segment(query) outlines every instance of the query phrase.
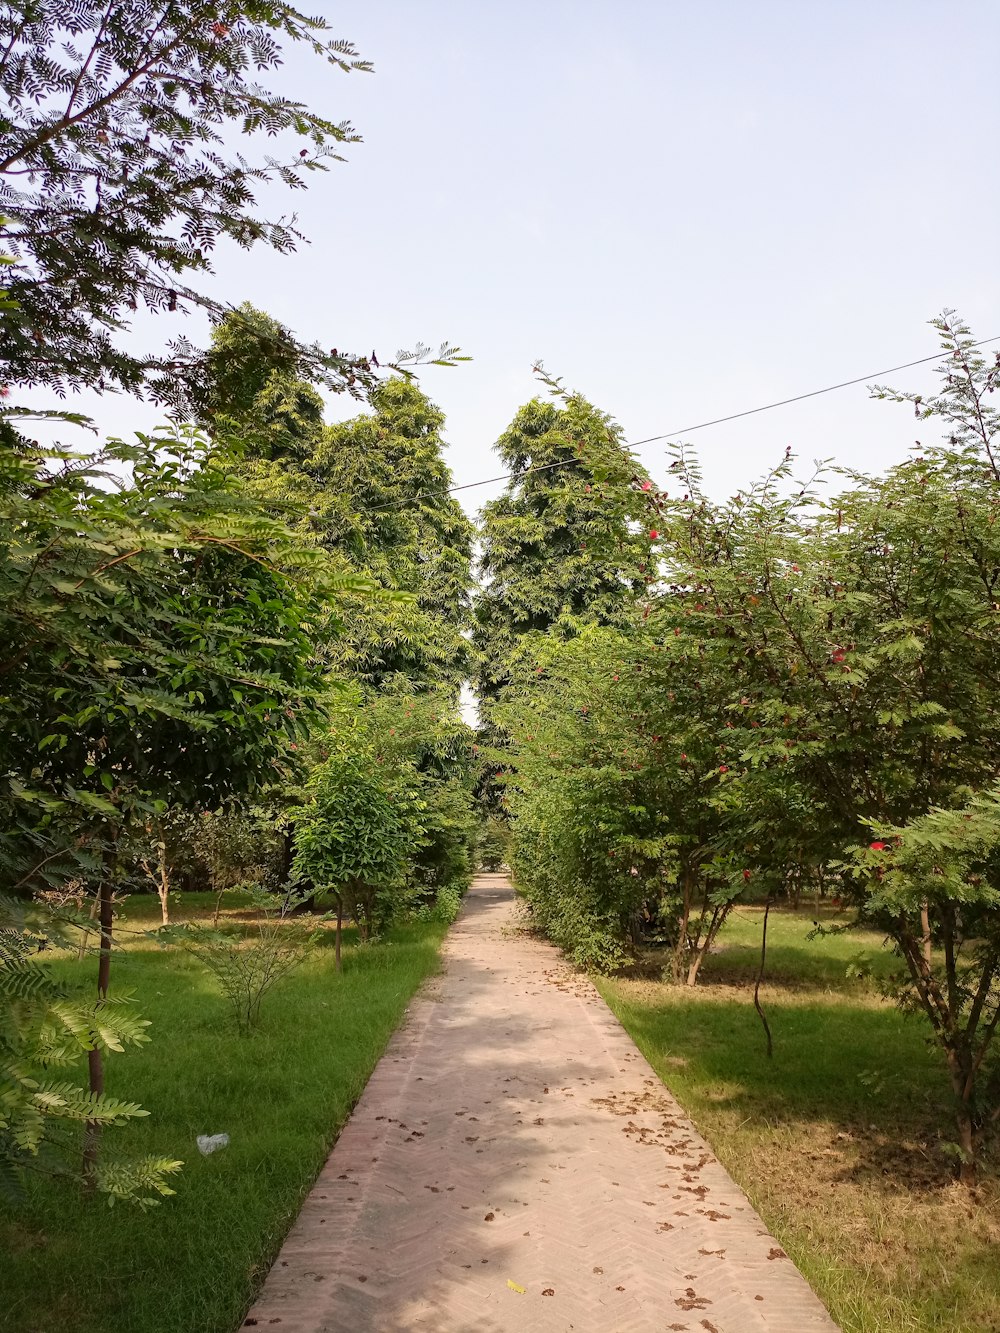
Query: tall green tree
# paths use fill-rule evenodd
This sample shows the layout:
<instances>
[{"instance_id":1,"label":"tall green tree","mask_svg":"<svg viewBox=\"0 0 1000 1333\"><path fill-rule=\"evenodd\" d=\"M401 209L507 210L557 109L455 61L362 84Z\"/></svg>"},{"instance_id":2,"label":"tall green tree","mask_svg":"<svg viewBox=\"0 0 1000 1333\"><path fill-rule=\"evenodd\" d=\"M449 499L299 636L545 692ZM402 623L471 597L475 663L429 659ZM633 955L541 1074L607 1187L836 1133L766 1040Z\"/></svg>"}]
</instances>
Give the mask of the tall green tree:
<instances>
[{"instance_id":1,"label":"tall green tree","mask_svg":"<svg viewBox=\"0 0 1000 1333\"><path fill-rule=\"evenodd\" d=\"M340 560L345 571L362 575L389 596L349 593L342 605L346 628L337 645L337 667L379 689L406 681L406 687L449 685L456 693L469 668L468 640L473 527L456 499L447 493L453 478L443 456L444 415L411 378L395 374L370 390L371 411L343 423L322 425L323 400L306 378L309 366L274 351L283 344L280 324L247 304L216 326L209 360L212 376L204 418L212 430L238 435L243 445L242 473L265 503L301 505L301 531Z\"/></svg>"},{"instance_id":2,"label":"tall green tree","mask_svg":"<svg viewBox=\"0 0 1000 1333\"><path fill-rule=\"evenodd\" d=\"M316 520L324 540L343 552L355 568L376 579L384 589L413 598L409 616L401 603L381 624L361 618L354 625L348 624L344 642L355 655L354 669L377 687L405 678L410 686L448 684L456 694L469 666L468 644L463 634L469 623L473 526L449 490L453 477L443 457L443 414L411 379L396 376L379 385L371 394L373 412L327 428L308 468L322 490L322 508Z\"/></svg>"},{"instance_id":3,"label":"tall green tree","mask_svg":"<svg viewBox=\"0 0 1000 1333\"><path fill-rule=\"evenodd\" d=\"M208 377L198 408L199 420L216 435L238 437L243 458L301 464L311 453L322 433L324 406L322 396L308 378L311 368L297 352L291 332L269 315L246 303L222 318L212 329L211 344L206 360Z\"/></svg>"},{"instance_id":4,"label":"tall green tree","mask_svg":"<svg viewBox=\"0 0 1000 1333\"><path fill-rule=\"evenodd\" d=\"M505 469L513 473L502 496L483 507L481 531L480 589L476 597L473 641L478 654L476 685L481 707L486 710L529 659L534 641L548 630L570 636L585 624L623 624L651 575L651 528L645 495L653 489L646 472L626 450L619 426L579 395L560 393L559 402L535 399L522 407L495 446Z\"/></svg>"}]
</instances>

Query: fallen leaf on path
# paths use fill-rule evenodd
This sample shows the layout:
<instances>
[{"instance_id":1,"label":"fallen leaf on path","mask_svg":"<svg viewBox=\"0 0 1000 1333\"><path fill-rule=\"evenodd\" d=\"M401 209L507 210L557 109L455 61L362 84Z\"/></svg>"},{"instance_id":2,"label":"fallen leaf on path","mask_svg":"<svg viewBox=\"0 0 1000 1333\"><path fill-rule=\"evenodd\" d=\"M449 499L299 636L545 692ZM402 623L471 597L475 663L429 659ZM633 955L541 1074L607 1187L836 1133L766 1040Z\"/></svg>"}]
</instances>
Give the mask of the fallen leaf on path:
<instances>
[{"instance_id":1,"label":"fallen leaf on path","mask_svg":"<svg viewBox=\"0 0 1000 1333\"><path fill-rule=\"evenodd\" d=\"M507 1283L507 1287L518 1294L526 1294L526 1289L508 1278Z\"/></svg>"}]
</instances>

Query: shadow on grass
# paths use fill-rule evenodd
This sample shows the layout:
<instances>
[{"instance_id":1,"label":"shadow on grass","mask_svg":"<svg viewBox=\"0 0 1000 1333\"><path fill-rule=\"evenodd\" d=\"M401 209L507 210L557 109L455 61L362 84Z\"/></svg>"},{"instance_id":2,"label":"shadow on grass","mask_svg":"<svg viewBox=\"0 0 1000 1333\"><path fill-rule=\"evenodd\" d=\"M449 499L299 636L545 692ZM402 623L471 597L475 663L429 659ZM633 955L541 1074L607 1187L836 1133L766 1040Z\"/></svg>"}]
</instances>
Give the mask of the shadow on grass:
<instances>
[{"instance_id":1,"label":"shadow on grass","mask_svg":"<svg viewBox=\"0 0 1000 1333\"><path fill-rule=\"evenodd\" d=\"M767 984L792 992L837 992L861 996L869 992L873 984L903 966L884 939L868 929L854 925L845 913L826 908L819 913L806 909L775 908L770 914L765 974ZM742 907L733 911L701 969L698 986L711 985L744 988L753 986L760 964L763 909ZM622 977L649 980L667 979L673 954L667 946L646 949L636 963L622 972Z\"/></svg>"},{"instance_id":2,"label":"shadow on grass","mask_svg":"<svg viewBox=\"0 0 1000 1333\"><path fill-rule=\"evenodd\" d=\"M810 1133L804 1164L821 1163L826 1178L855 1180L892 1194L945 1189L954 1182L953 1162L944 1148L954 1136L951 1101L942 1058L929 1045L921 1019L877 1003L827 1002L811 995L806 1002L766 998L765 1005L774 1036L774 1057L767 1059L763 1030L748 995L736 1000L722 988L691 994L676 988L663 988L663 998L651 1001L648 988L613 982L601 986L614 1008L653 1065L697 1120L705 1112L734 1129L749 1122Z\"/></svg>"}]
</instances>

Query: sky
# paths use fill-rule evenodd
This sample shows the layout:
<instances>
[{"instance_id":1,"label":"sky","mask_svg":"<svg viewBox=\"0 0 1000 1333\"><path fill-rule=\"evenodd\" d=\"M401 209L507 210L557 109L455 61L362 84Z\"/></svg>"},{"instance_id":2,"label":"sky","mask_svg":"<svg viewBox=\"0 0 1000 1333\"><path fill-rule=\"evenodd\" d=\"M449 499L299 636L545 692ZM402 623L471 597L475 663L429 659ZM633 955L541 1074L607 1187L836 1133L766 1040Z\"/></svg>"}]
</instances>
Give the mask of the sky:
<instances>
[{"instance_id":1,"label":"sky","mask_svg":"<svg viewBox=\"0 0 1000 1333\"><path fill-rule=\"evenodd\" d=\"M385 358L419 341L456 343L474 360L456 369L427 368L420 382L447 415L448 459L457 483L473 482L499 471L491 446L521 404L538 392L530 370L536 360L620 421L628 440L668 433L679 439L690 425L933 354L938 342L926 322L945 307L957 308L981 339L1000 334L1000 271L995 256L1000 180L995 164L1000 104L1000 6L993 0L842 0L805 4L798 0L503 0L371 0L356 6L309 2L375 66L375 74L339 74L300 50L272 82L335 120L350 119L363 137L328 174L315 174L307 194L275 196L273 212L294 208L311 243L290 256L220 249L210 292L234 304L249 299L309 340ZM719 498L744 486L791 448L798 456L876 470L900 460L917 437L912 408L871 401L863 385L689 435L701 454L707 489ZM88 406L104 431L122 434L151 423L153 410L108 396ZM927 367L897 373L891 383L920 392L934 384ZM667 473L664 445L637 451L655 478ZM501 488L495 485L460 492L471 513ZM149 327L161 340L181 330L160 316ZM358 404L336 397L330 418L354 415Z\"/></svg>"}]
</instances>

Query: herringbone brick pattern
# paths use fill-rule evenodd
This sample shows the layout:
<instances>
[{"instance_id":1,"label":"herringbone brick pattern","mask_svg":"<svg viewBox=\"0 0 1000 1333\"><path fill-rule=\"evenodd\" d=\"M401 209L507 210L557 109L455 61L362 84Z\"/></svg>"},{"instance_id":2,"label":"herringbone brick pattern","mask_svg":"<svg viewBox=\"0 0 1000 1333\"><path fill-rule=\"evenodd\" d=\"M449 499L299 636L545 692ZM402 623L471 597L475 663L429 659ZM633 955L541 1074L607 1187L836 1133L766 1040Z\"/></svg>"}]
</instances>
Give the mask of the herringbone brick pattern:
<instances>
[{"instance_id":1,"label":"herringbone brick pattern","mask_svg":"<svg viewBox=\"0 0 1000 1333\"><path fill-rule=\"evenodd\" d=\"M415 1001L332 1152L246 1322L285 1333L384 1333L417 1330L439 1333L622 1333L688 1329L693 1333L837 1333L830 1317L590 984L563 966L557 950L516 930L513 893L503 876L479 878L446 944L444 972Z\"/></svg>"}]
</instances>

